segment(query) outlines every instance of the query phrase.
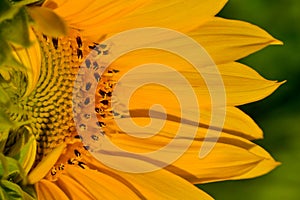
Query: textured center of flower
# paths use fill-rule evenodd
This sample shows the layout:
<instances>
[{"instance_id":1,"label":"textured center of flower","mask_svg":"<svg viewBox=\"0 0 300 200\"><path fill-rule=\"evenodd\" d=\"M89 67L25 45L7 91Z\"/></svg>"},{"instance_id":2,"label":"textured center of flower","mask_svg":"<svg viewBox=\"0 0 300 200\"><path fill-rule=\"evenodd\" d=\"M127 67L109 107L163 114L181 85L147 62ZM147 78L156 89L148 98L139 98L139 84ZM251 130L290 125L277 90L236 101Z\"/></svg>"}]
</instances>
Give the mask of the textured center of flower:
<instances>
[{"instance_id":1,"label":"textured center of flower","mask_svg":"<svg viewBox=\"0 0 300 200\"><path fill-rule=\"evenodd\" d=\"M22 106L26 112L30 121L30 126L37 139L38 144L37 161L46 155L61 143L66 142L75 137L78 137L76 131L73 119L72 104L72 93L77 73L85 55L89 53L92 49L96 50L96 44L84 44L84 42L78 34L70 34L74 36L72 37L50 38L37 33L37 37L40 43L43 56L39 80L35 89L26 99L21 102ZM112 72L109 70L103 78L97 77L93 77L100 81L98 85L98 94L96 94L96 102L98 102L95 111L99 116L99 120L108 116L109 111L109 97L111 96L112 84L108 75ZM89 104L91 98L95 98L95 94L88 95L84 97L84 104ZM91 86L89 81L85 79L87 92ZM94 66L87 59L84 65ZM97 53L102 54L106 52L98 49ZM88 119L90 115L86 114L82 117ZM104 126L103 122L99 121L99 126ZM84 123L81 128L84 128Z\"/></svg>"}]
</instances>

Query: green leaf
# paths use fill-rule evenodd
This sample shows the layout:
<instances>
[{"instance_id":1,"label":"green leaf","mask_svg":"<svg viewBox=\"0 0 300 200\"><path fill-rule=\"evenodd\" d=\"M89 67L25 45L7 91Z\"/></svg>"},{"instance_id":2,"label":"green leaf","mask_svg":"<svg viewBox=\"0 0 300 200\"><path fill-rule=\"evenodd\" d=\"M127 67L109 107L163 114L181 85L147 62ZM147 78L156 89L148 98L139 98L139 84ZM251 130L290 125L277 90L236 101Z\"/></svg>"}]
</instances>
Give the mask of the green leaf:
<instances>
[{"instance_id":1,"label":"green leaf","mask_svg":"<svg viewBox=\"0 0 300 200\"><path fill-rule=\"evenodd\" d=\"M6 131L10 129L10 128L14 126L13 122L11 121L10 120L6 113L5 113L0 110L0 122L1 120L0 132ZM0 140L4 137L0 136Z\"/></svg>"},{"instance_id":2,"label":"green leaf","mask_svg":"<svg viewBox=\"0 0 300 200\"><path fill-rule=\"evenodd\" d=\"M2 39L2 37L0 34L0 64L1 70L8 70L13 68L14 69L24 71L25 69L25 67L14 58L12 54L12 50L10 46L6 40L7 39Z\"/></svg>"},{"instance_id":3,"label":"green leaf","mask_svg":"<svg viewBox=\"0 0 300 200\"><path fill-rule=\"evenodd\" d=\"M31 43L30 42L29 34L28 17L24 7L23 8L19 10L19 11L12 19L8 20L5 21L0 24L0 31L2 38L5 38L6 40L22 46L25 47L29 47Z\"/></svg>"},{"instance_id":4,"label":"green leaf","mask_svg":"<svg viewBox=\"0 0 300 200\"><path fill-rule=\"evenodd\" d=\"M0 182L1 186L5 192L8 197L9 200L22 200L23 198L23 192L19 185L16 184L6 180L1 180Z\"/></svg>"},{"instance_id":5,"label":"green leaf","mask_svg":"<svg viewBox=\"0 0 300 200\"><path fill-rule=\"evenodd\" d=\"M12 1L16 3L15 4L19 6L23 6L36 3L38 2L42 2L45 0L14 0Z\"/></svg>"},{"instance_id":6,"label":"green leaf","mask_svg":"<svg viewBox=\"0 0 300 200\"><path fill-rule=\"evenodd\" d=\"M17 153L14 157L24 168L24 165L26 161L28 154L31 153L32 147L33 143L34 144L35 139L33 136L28 140L30 141L27 141L25 145L24 144L18 154ZM34 161L34 158L32 158L32 163L31 161L32 165Z\"/></svg>"},{"instance_id":7,"label":"green leaf","mask_svg":"<svg viewBox=\"0 0 300 200\"><path fill-rule=\"evenodd\" d=\"M0 22L4 21L5 20L13 18L15 14L19 11L20 7L18 6L14 6L7 0L1 0L0 3Z\"/></svg>"},{"instance_id":8,"label":"green leaf","mask_svg":"<svg viewBox=\"0 0 300 200\"><path fill-rule=\"evenodd\" d=\"M18 159L17 157L16 159L16 154L17 156L20 152L22 148L25 144L26 142L26 138L25 134L20 134L20 135L17 140L13 145L14 146L11 146L7 155L8 156L15 158L17 161Z\"/></svg>"},{"instance_id":9,"label":"green leaf","mask_svg":"<svg viewBox=\"0 0 300 200\"><path fill-rule=\"evenodd\" d=\"M1 186L0 184L0 199L3 200L8 199L8 197L5 192L5 191Z\"/></svg>"},{"instance_id":10,"label":"green leaf","mask_svg":"<svg viewBox=\"0 0 300 200\"><path fill-rule=\"evenodd\" d=\"M5 156L4 155L0 153L0 199L6 199L10 200L17 199L32 200L36 199L36 194L34 189L32 185L26 185L27 181L23 168L20 165L18 161L12 158Z\"/></svg>"},{"instance_id":11,"label":"green leaf","mask_svg":"<svg viewBox=\"0 0 300 200\"><path fill-rule=\"evenodd\" d=\"M24 200L33 200L37 199L37 197L35 189L33 186L34 185L29 185L27 186L26 186L22 188L24 192L23 194L24 196Z\"/></svg>"},{"instance_id":12,"label":"green leaf","mask_svg":"<svg viewBox=\"0 0 300 200\"><path fill-rule=\"evenodd\" d=\"M32 196L25 192L23 192L23 196L24 200L34 200L37 198L32 197Z\"/></svg>"},{"instance_id":13,"label":"green leaf","mask_svg":"<svg viewBox=\"0 0 300 200\"><path fill-rule=\"evenodd\" d=\"M5 63L6 63L7 60L12 57L11 52L11 48L8 43L4 40L0 39L0 65L1 66Z\"/></svg>"},{"instance_id":14,"label":"green leaf","mask_svg":"<svg viewBox=\"0 0 300 200\"><path fill-rule=\"evenodd\" d=\"M0 176L2 180L10 180L14 182L19 182L24 179L25 175L24 171L20 165L20 163L16 160L10 157L7 157L0 153L0 158L1 162L0 169Z\"/></svg>"},{"instance_id":15,"label":"green leaf","mask_svg":"<svg viewBox=\"0 0 300 200\"><path fill-rule=\"evenodd\" d=\"M51 10L47 8L41 7L27 7L27 10L30 15L40 31L49 36L56 37L64 35L66 35L68 30L66 25L63 19L59 17L56 13Z\"/></svg>"},{"instance_id":16,"label":"green leaf","mask_svg":"<svg viewBox=\"0 0 300 200\"><path fill-rule=\"evenodd\" d=\"M8 124L9 123L4 124L5 126L6 127L1 127L0 134L1 134L0 137L0 153L3 153L5 146L9 133L9 129L10 129L12 125L10 127ZM0 119L1 121L1 117L0 115ZM7 120L6 118L5 120ZM2 121L1 122L2 124Z\"/></svg>"},{"instance_id":17,"label":"green leaf","mask_svg":"<svg viewBox=\"0 0 300 200\"><path fill-rule=\"evenodd\" d=\"M5 179L7 178L9 173L8 170L8 163L5 156L1 153L0 154L0 164L1 162L0 169L0 175L1 179Z\"/></svg>"}]
</instances>

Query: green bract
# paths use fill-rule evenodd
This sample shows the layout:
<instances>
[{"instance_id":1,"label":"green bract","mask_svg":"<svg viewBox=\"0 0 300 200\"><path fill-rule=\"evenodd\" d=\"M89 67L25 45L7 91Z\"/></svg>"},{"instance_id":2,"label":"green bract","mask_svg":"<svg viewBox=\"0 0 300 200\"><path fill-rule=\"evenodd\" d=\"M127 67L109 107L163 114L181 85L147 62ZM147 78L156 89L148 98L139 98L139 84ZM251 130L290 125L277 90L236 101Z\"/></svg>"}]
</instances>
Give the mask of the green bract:
<instances>
[{"instance_id":1,"label":"green bract","mask_svg":"<svg viewBox=\"0 0 300 200\"><path fill-rule=\"evenodd\" d=\"M29 18L25 8L26 5L38 2L38 0L11 1L7 0L1 0L0 7L0 47L1 45L0 52L0 64L1 68L7 66L15 66L16 62L11 53L12 49L9 44L12 43L17 46L28 47L30 43L28 28L29 24ZM17 65L14 67L18 67L21 65Z\"/></svg>"},{"instance_id":2,"label":"green bract","mask_svg":"<svg viewBox=\"0 0 300 200\"><path fill-rule=\"evenodd\" d=\"M11 200L20 199L27 199L29 200L34 199L35 196L33 190L29 187L31 186L26 186L26 175L18 160L15 159L10 157L4 156L1 152L0 154L0 163L1 161L0 170L0 199L7 199Z\"/></svg>"}]
</instances>

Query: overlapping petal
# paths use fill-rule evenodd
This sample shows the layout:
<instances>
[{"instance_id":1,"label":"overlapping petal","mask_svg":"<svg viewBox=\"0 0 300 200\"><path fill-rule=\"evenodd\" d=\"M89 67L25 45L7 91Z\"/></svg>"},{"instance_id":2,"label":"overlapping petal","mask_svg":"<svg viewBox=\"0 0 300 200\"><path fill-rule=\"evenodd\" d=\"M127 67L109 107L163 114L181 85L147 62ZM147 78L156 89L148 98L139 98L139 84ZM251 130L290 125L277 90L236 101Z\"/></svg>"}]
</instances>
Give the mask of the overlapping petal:
<instances>
[{"instance_id":1,"label":"overlapping petal","mask_svg":"<svg viewBox=\"0 0 300 200\"><path fill-rule=\"evenodd\" d=\"M19 62L25 67L26 71L26 75L28 79L27 82L26 91L22 94L21 95L25 97L29 95L35 88L39 78L40 73L41 57L41 52L39 44L35 35L33 31L31 30L29 31L30 35L30 39L32 40L32 45L28 48L22 48L14 47L13 55L18 62ZM36 56L31 56L34 55Z\"/></svg>"},{"instance_id":2,"label":"overlapping petal","mask_svg":"<svg viewBox=\"0 0 300 200\"><path fill-rule=\"evenodd\" d=\"M108 174L109 174L116 179L122 182L125 180L130 187L134 187L134 191L136 190L141 192L145 199L198 199L205 200L212 199L209 195L200 190L191 184L187 181L172 173L167 170L162 169L154 172L136 174L134 173L128 173L117 171L113 169L109 168L97 161L93 159L91 159L90 165L95 168L98 168L99 170L103 170Z\"/></svg>"},{"instance_id":3,"label":"overlapping petal","mask_svg":"<svg viewBox=\"0 0 300 200\"><path fill-rule=\"evenodd\" d=\"M214 17L225 4L227 0L192 0L188 1L176 0L156 1L136 0L132 1L118 0L114 1L46 0L41 8L27 9L46 18L51 15L54 20L57 16L47 12L51 9L63 19L76 36L76 43L72 53L76 58L76 63L88 48L82 50L83 42L101 41L105 38L122 31L135 28L152 26L169 28L185 33L201 45L212 59L204 60L198 67L202 68L198 72L186 58L162 50L152 49L134 51L123 56L110 66L118 72L113 78L122 85L125 92L134 86L138 79L149 78L157 81L158 75L189 100L192 94L167 71L154 69L150 72L136 74L122 83L121 76L134 67L146 63L159 63L171 66L188 80L197 99L197 105L190 104L184 111L186 115L181 117L180 103L175 94L156 84L150 84L140 89L134 94L128 111L131 115L123 115L119 122L128 125L131 119L139 125L145 126L152 120L164 125L156 135L154 130L144 132L139 129L132 129L137 138L129 135L109 119L105 119L106 124L104 137L119 147L123 148L124 152L116 152L110 149L95 150L93 155L104 153L113 160L115 164L126 166L135 161L141 167L152 165L165 167L154 172L134 174L115 170L103 165L88 153L80 156L73 141L66 145L67 139L37 164L28 177L29 184L35 184L38 199L171 199L211 199L211 197L197 188L193 184L217 181L251 178L265 174L277 166L277 162L263 149L248 140L262 138L262 132L252 119L240 110L236 106L259 100L269 95L279 87L281 83L266 80L247 66L234 62L269 45L282 43L255 25L235 20L230 20ZM41 54L39 45L32 31L33 45L27 49L14 49L14 57L28 69L26 90L21 92L24 98L34 90L40 76ZM199 52L193 51L179 38L170 38L159 35L156 42L172 48L181 48L194 58L199 57ZM167 114L165 119L159 115L149 115L148 110L154 102L163 104ZM223 122L215 126L209 126L213 114L212 110L218 110L225 113ZM218 88L224 88L226 99L219 104L211 101L211 94L220 92ZM44 23L39 23L39 16L34 21L54 36L67 28L61 22L61 31L53 30ZM66 164L52 180L48 180L50 169L60 162ZM170 163L166 160L148 156L152 151L163 151L162 158L173 157L177 158ZM74 154L85 162L75 166L68 157ZM206 77L211 80L222 79L211 89L206 83ZM211 151L203 158L199 158L199 152L207 147ZM55 50L60 40L53 37L52 42ZM137 37L137 41L142 45L150 42ZM186 128L183 134L177 135L179 128ZM169 148L164 149L172 141L176 142ZM216 135L207 135L208 130ZM194 111L200 109L200 116ZM56 24L51 20L51 27ZM44 56L51 60L51 56ZM214 61L217 66L212 66Z\"/></svg>"},{"instance_id":4,"label":"overlapping petal","mask_svg":"<svg viewBox=\"0 0 300 200\"><path fill-rule=\"evenodd\" d=\"M218 13L227 1L225 0L220 1L220 0L199 1L193 0L189 1L173 0L158 1L154 0L150 1L140 0L131 1L131 2L121 0L115 1L87 1L83 4L78 1L51 1L46 1L44 5L50 7L56 8L55 11L69 23L71 27L78 28L85 31L86 36L97 39L107 35L134 28L153 26L170 28L186 32L195 28L204 21Z\"/></svg>"},{"instance_id":5,"label":"overlapping petal","mask_svg":"<svg viewBox=\"0 0 300 200\"><path fill-rule=\"evenodd\" d=\"M188 34L200 43L206 49L213 59L216 64L220 64L232 61L238 60L271 44L282 44L282 42L274 38L264 30L256 26L249 23L237 20L232 20L215 17L203 24L198 27L198 29Z\"/></svg>"},{"instance_id":6,"label":"overlapping petal","mask_svg":"<svg viewBox=\"0 0 300 200\"><path fill-rule=\"evenodd\" d=\"M111 135L111 140L114 144L123 149L123 153L117 152L106 148L102 153L109 152L112 157L117 161L118 157L124 157L124 159L120 159L120 164L127 160L132 163L135 160L157 164L163 161L160 159L164 157L171 157L179 153L183 154L176 161L166 168L172 172L186 178L193 183L200 183L234 179L251 178L265 174L275 168L278 164L264 149L246 139L223 132L219 138L207 135L207 128L198 128L196 135L192 134L193 127L188 127L192 132L183 133L178 138L179 124L176 122L167 121L164 129L154 136L148 134L149 138L145 138L146 133L134 133L144 137L140 138L134 137L122 133L119 129L119 133ZM209 146L213 147L208 155L203 158L198 157L201 149ZM149 157L149 153L154 151L161 151L161 157L157 158ZM176 145L163 149L162 148L169 145L172 140L177 140ZM182 152L186 147L190 139L191 145L186 151ZM143 118L135 119L138 122L143 120ZM192 126L187 124L182 124L179 126ZM216 130L214 135L219 135Z\"/></svg>"}]
</instances>

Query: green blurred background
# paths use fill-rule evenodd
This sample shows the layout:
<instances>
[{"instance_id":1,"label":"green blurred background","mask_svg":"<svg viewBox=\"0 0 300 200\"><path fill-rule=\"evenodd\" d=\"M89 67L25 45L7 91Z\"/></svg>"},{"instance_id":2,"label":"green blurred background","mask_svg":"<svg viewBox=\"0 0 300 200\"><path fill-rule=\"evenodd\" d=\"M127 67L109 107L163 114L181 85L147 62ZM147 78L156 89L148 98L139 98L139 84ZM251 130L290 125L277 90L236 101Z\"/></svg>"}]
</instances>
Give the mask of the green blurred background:
<instances>
[{"instance_id":1,"label":"green blurred background","mask_svg":"<svg viewBox=\"0 0 300 200\"><path fill-rule=\"evenodd\" d=\"M238 19L250 22L259 26L266 30L274 36L284 42L284 46L271 46L240 61L250 66L268 79L277 80L287 80L287 82L268 98L262 101L256 102L242 107L260 126L264 131L264 140L256 141L272 154L272 155L283 164L267 175L254 179L239 181L228 181L217 183L212 183L199 186L218 200L296 200L300 199L300 91L300 19L300 0L230 0L226 6L219 15L226 18Z\"/></svg>"}]
</instances>

